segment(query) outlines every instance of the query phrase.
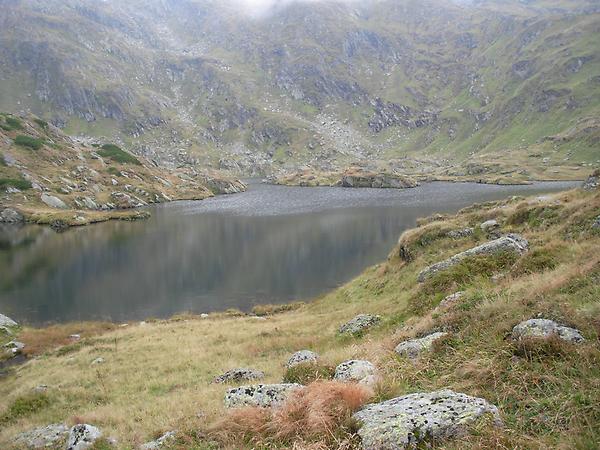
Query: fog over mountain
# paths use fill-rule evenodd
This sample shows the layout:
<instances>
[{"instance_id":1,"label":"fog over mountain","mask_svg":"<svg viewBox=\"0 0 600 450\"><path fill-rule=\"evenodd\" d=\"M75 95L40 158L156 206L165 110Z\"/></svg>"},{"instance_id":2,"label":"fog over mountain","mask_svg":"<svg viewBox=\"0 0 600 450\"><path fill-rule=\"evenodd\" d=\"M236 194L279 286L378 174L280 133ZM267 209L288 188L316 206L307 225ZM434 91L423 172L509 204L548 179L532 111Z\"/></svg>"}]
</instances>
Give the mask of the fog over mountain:
<instances>
[{"instance_id":1,"label":"fog over mountain","mask_svg":"<svg viewBox=\"0 0 600 450\"><path fill-rule=\"evenodd\" d=\"M541 165L544 159L553 165L596 162L600 128L600 50L597 43L600 21L598 2L582 0L477 0L469 3L440 0L385 0L371 1L281 0L150 0L98 1L84 0L25 0L3 3L0 15L0 109L8 112L37 114L71 134L110 139L165 166L195 165L254 175L290 172L305 167L321 170L340 168L354 162L395 161L407 157L439 163L480 160Z\"/></svg>"}]
</instances>

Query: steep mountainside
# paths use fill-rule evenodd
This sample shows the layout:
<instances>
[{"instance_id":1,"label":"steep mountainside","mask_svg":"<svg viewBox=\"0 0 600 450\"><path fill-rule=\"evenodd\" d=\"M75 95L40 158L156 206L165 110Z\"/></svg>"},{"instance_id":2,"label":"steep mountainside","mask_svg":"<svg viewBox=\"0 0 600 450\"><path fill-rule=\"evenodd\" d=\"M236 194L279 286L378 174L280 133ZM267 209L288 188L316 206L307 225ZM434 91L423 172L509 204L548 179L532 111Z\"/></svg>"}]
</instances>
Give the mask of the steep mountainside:
<instances>
[{"instance_id":1,"label":"steep mountainside","mask_svg":"<svg viewBox=\"0 0 600 450\"><path fill-rule=\"evenodd\" d=\"M321 170L337 169L356 161L387 161L405 157L466 162L476 156L480 161L515 162L522 166L550 166L545 178L551 178L557 167L598 162L600 135L600 49L597 43L600 25L600 8L593 0L485 0L457 2L442 0L389 0L358 2L280 2L260 14L251 14L233 0L106 0L0 1L0 108L17 113L32 111L71 134L104 137L166 165L198 164L256 175L289 171L305 165Z\"/></svg>"}]
</instances>

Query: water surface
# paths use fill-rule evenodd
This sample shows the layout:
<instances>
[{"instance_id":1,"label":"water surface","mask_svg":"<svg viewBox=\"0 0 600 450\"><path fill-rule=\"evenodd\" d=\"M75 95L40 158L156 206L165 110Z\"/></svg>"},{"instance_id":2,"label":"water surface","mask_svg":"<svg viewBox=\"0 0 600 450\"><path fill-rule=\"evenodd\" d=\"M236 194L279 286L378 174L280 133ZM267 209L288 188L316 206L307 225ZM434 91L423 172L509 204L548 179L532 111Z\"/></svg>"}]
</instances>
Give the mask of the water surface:
<instances>
[{"instance_id":1,"label":"water surface","mask_svg":"<svg viewBox=\"0 0 600 450\"><path fill-rule=\"evenodd\" d=\"M402 231L415 225L416 219L437 212L452 212L473 203L519 195L541 194L570 188L574 183L540 183L529 186L498 186L462 183L432 183L408 190L282 187L251 183L249 192L194 202L177 202L152 208L152 218L141 222L110 222L71 230L58 234L47 228L34 226L0 228L0 312L22 321L34 324L80 320L102 319L118 321L170 316L182 311L207 312L235 307L246 310L259 303L279 303L315 297L348 281L370 265L385 259Z\"/></svg>"}]
</instances>

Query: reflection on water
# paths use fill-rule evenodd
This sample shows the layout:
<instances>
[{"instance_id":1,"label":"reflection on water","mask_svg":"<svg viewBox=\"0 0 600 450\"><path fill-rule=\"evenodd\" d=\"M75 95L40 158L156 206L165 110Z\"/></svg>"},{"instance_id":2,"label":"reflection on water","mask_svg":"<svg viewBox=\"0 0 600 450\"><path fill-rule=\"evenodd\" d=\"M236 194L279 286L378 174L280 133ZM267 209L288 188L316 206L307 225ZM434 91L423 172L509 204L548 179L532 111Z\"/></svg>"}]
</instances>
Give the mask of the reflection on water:
<instances>
[{"instance_id":1,"label":"reflection on water","mask_svg":"<svg viewBox=\"0 0 600 450\"><path fill-rule=\"evenodd\" d=\"M292 188L252 184L248 193L196 202L181 202L154 208L152 218L144 222L110 222L57 234L49 229L35 226L0 228L0 312L31 323L93 319L125 320L167 316L184 311L204 312L236 307L247 310L257 303L274 303L314 297L347 281L368 266L384 259L402 231L414 225L417 218L436 212L454 211L473 202L500 198L520 193L529 194L565 189L571 185L560 183L521 187L506 187L463 184L433 183L410 191L326 188Z\"/></svg>"}]
</instances>

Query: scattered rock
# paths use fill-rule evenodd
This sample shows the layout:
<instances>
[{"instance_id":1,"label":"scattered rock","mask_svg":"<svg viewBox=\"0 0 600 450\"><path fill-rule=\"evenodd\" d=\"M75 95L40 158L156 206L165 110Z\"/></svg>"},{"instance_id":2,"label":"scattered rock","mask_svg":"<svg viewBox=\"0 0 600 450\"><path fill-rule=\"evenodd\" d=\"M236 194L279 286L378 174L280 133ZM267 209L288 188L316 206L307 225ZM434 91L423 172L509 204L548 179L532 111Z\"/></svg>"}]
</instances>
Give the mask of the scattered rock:
<instances>
[{"instance_id":1,"label":"scattered rock","mask_svg":"<svg viewBox=\"0 0 600 450\"><path fill-rule=\"evenodd\" d=\"M592 173L584 183L582 187L583 187L584 190L591 190L598 189L599 186L600 188L600 169L597 169Z\"/></svg>"},{"instance_id":2,"label":"scattered rock","mask_svg":"<svg viewBox=\"0 0 600 450\"><path fill-rule=\"evenodd\" d=\"M90 364L95 365L96 365L105 363L105 359L101 357L97 358Z\"/></svg>"},{"instance_id":3,"label":"scattered rock","mask_svg":"<svg viewBox=\"0 0 600 450\"><path fill-rule=\"evenodd\" d=\"M500 224L495 220L489 220L484 222L480 225L480 229L485 232L488 233L497 229L500 228Z\"/></svg>"},{"instance_id":4,"label":"scattered rock","mask_svg":"<svg viewBox=\"0 0 600 450\"><path fill-rule=\"evenodd\" d=\"M375 366L371 362L364 360L350 360L339 364L336 368L334 378L336 380L348 382L357 382L364 385L373 386L378 381L378 372Z\"/></svg>"},{"instance_id":5,"label":"scattered rock","mask_svg":"<svg viewBox=\"0 0 600 450\"><path fill-rule=\"evenodd\" d=\"M20 354L25 347L25 346L26 345L21 342L12 340L4 345L8 352L13 354L14 355Z\"/></svg>"},{"instance_id":6,"label":"scattered rock","mask_svg":"<svg viewBox=\"0 0 600 450\"><path fill-rule=\"evenodd\" d=\"M600 229L600 216L599 216L597 217L596 217L595 221L592 226L593 229Z\"/></svg>"},{"instance_id":7,"label":"scattered rock","mask_svg":"<svg viewBox=\"0 0 600 450\"><path fill-rule=\"evenodd\" d=\"M0 326L4 326L8 328L15 327L19 326L18 325L17 322L16 322L7 316L0 314Z\"/></svg>"},{"instance_id":8,"label":"scattered rock","mask_svg":"<svg viewBox=\"0 0 600 450\"><path fill-rule=\"evenodd\" d=\"M96 427L86 424L79 424L72 427L69 433L67 448L67 450L83 450L92 447L96 441L102 437L102 432Z\"/></svg>"},{"instance_id":9,"label":"scattered rock","mask_svg":"<svg viewBox=\"0 0 600 450\"><path fill-rule=\"evenodd\" d=\"M0 223L5 223L18 224L24 222L24 216L14 209L10 208L4 208L0 214Z\"/></svg>"},{"instance_id":10,"label":"scattered rock","mask_svg":"<svg viewBox=\"0 0 600 450\"><path fill-rule=\"evenodd\" d=\"M81 336L78 334L73 334L69 336L69 339L74 340L76 341L81 339Z\"/></svg>"},{"instance_id":11,"label":"scattered rock","mask_svg":"<svg viewBox=\"0 0 600 450\"><path fill-rule=\"evenodd\" d=\"M215 383L231 383L243 381L247 381L256 380L264 378L264 372L248 368L237 368L228 371L216 377L213 381Z\"/></svg>"},{"instance_id":12,"label":"scattered rock","mask_svg":"<svg viewBox=\"0 0 600 450\"><path fill-rule=\"evenodd\" d=\"M48 391L49 387L46 385L39 385L34 388L33 389L34 392L39 393L43 393Z\"/></svg>"},{"instance_id":13,"label":"scattered rock","mask_svg":"<svg viewBox=\"0 0 600 450\"><path fill-rule=\"evenodd\" d=\"M459 263L463 260L471 256L480 255L489 255L504 252L514 252L520 255L528 251L528 241L520 235L514 234L509 234L505 236L488 242L455 255L444 261L432 265L421 271L418 277L418 281L422 282L433 275L439 272L447 269Z\"/></svg>"},{"instance_id":14,"label":"scattered rock","mask_svg":"<svg viewBox=\"0 0 600 450\"><path fill-rule=\"evenodd\" d=\"M318 361L319 355L316 353L309 350L302 350L293 354L287 362L286 367L290 368L296 366L300 364L312 363L316 363Z\"/></svg>"},{"instance_id":15,"label":"scattered rock","mask_svg":"<svg viewBox=\"0 0 600 450\"><path fill-rule=\"evenodd\" d=\"M408 340L397 345L394 351L398 354L413 359L417 358L419 354L425 351L429 351L435 341L448 335L448 333L442 332L437 332L421 338Z\"/></svg>"},{"instance_id":16,"label":"scattered rock","mask_svg":"<svg viewBox=\"0 0 600 450\"><path fill-rule=\"evenodd\" d=\"M68 209L68 207L66 203L60 199L54 196L53 196L43 193L41 196L41 201L50 207L60 209Z\"/></svg>"},{"instance_id":17,"label":"scattered rock","mask_svg":"<svg viewBox=\"0 0 600 450\"><path fill-rule=\"evenodd\" d=\"M149 442L142 445L140 447L141 450L153 450L158 449L162 447L168 443L168 441L174 440L177 433L176 431L171 431L166 433L162 436L154 441Z\"/></svg>"},{"instance_id":18,"label":"scattered rock","mask_svg":"<svg viewBox=\"0 0 600 450\"><path fill-rule=\"evenodd\" d=\"M539 338L546 339L556 335L561 339L571 343L579 343L585 340L578 329L561 326L552 320L544 319L530 319L519 324L514 327L512 333L512 338L516 340L520 340L528 338Z\"/></svg>"},{"instance_id":19,"label":"scattered rock","mask_svg":"<svg viewBox=\"0 0 600 450\"><path fill-rule=\"evenodd\" d=\"M376 316L368 314L360 314L348 322L339 327L339 333L344 333L357 334L362 332L374 325L380 322L381 319L380 316Z\"/></svg>"},{"instance_id":20,"label":"scattered rock","mask_svg":"<svg viewBox=\"0 0 600 450\"><path fill-rule=\"evenodd\" d=\"M464 291L458 291L458 292L451 294L446 297L441 301L439 306L442 307L447 307L457 302L465 293Z\"/></svg>"},{"instance_id":21,"label":"scattered rock","mask_svg":"<svg viewBox=\"0 0 600 450\"><path fill-rule=\"evenodd\" d=\"M296 390L304 388L299 384L284 384L242 386L228 390L225 396L224 402L226 407L231 408L249 406L270 407L279 405L287 398L289 394Z\"/></svg>"},{"instance_id":22,"label":"scattered rock","mask_svg":"<svg viewBox=\"0 0 600 450\"><path fill-rule=\"evenodd\" d=\"M448 236L454 239L458 239L472 236L474 233L474 229L472 228L465 228L463 229L453 230L449 232L448 231Z\"/></svg>"},{"instance_id":23,"label":"scattered rock","mask_svg":"<svg viewBox=\"0 0 600 450\"><path fill-rule=\"evenodd\" d=\"M63 424L54 424L43 427L41 427L19 434L15 439L15 443L20 447L25 447L29 449L36 449L62 447L66 441L69 434L69 428Z\"/></svg>"},{"instance_id":24,"label":"scattered rock","mask_svg":"<svg viewBox=\"0 0 600 450\"><path fill-rule=\"evenodd\" d=\"M457 437L465 434L470 426L485 415L489 415L493 418L495 426L503 426L497 407L480 398L473 397L447 390L428 393L416 393L375 404L370 404L352 416L363 424L358 432L364 450L398 450L404 448L413 448L421 441L425 439L432 439L437 440Z\"/></svg>"}]
</instances>

